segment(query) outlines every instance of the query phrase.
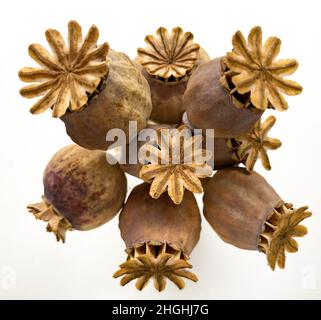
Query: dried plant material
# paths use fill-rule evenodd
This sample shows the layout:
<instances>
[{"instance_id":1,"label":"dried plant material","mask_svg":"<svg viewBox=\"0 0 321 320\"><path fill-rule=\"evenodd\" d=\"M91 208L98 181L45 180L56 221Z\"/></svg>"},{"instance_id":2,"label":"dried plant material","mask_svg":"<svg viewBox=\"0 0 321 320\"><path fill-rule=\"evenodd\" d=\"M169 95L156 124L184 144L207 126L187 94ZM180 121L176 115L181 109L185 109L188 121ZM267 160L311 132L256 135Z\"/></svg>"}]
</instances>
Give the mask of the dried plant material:
<instances>
[{"instance_id":1,"label":"dried plant material","mask_svg":"<svg viewBox=\"0 0 321 320\"><path fill-rule=\"evenodd\" d=\"M153 199L149 194L149 184L143 183L134 188L131 192L119 216L119 228L127 249L127 261L120 265L120 269L114 274L115 278L122 277L120 284L124 285L133 280L137 279L136 285L137 289L142 290L149 280L153 278L156 290L161 291L165 289L167 278L175 283L180 289L184 288L184 282L182 278L186 278L197 282L197 277L192 273L186 270L192 267L187 261L189 257L199 240L201 228L201 218L198 206L194 195L190 192L186 192L183 200L180 205L175 205L167 194L163 194L159 199Z\"/></svg>"},{"instance_id":2,"label":"dried plant material","mask_svg":"<svg viewBox=\"0 0 321 320\"><path fill-rule=\"evenodd\" d=\"M68 110L72 112L77 111L84 107L88 101L90 95L93 94L102 80L107 75L108 69L106 58L108 53L109 47L107 43L97 46L97 41L99 36L99 32L97 27L93 25L89 30L85 39L83 41L81 26L75 21L70 21L68 25L68 47L59 32L52 29L47 30L45 34L48 42L52 51L52 54L38 44L31 44L29 47L29 54L42 68L37 68L25 67L19 71L19 76L22 81L27 82L38 82L20 89L21 96L28 98L43 96L40 100L33 105L30 110L33 114L41 113L52 107L52 117L62 117Z\"/></svg>"},{"instance_id":3,"label":"dried plant material","mask_svg":"<svg viewBox=\"0 0 321 320\"><path fill-rule=\"evenodd\" d=\"M151 197L157 199L167 190L170 197L175 204L180 204L183 199L185 189L195 193L202 193L203 190L200 178L204 178L212 175L213 171L211 167L206 163L212 156L211 152L202 148L202 135L191 136L191 132L186 126L182 125L177 129L171 129L163 128L158 130L158 140L155 146L147 144L141 148L140 152L145 153L140 159L140 163L148 162L151 164L143 165L140 171L140 178L146 182L151 183L150 192Z\"/></svg>"},{"instance_id":4,"label":"dried plant material","mask_svg":"<svg viewBox=\"0 0 321 320\"><path fill-rule=\"evenodd\" d=\"M273 150L278 149L281 145L281 141L277 139L271 138L267 136L270 130L276 122L276 118L273 116L269 116L262 124L260 119L255 125L250 133L229 140L228 145L236 150L233 155L234 160L244 162L247 170L252 171L256 162L259 157L263 166L266 170L270 170L271 168L270 162L267 154L267 150ZM235 148L235 141L237 146Z\"/></svg>"},{"instance_id":5,"label":"dried plant material","mask_svg":"<svg viewBox=\"0 0 321 320\"><path fill-rule=\"evenodd\" d=\"M164 79L165 81L172 77L173 77L177 80L185 76L188 72L192 70L198 60L200 47L199 45L193 42L193 34L189 32L184 33L182 29L179 27L174 28L170 34L169 33L166 28L160 27L156 32L156 37L152 35L146 36L145 41L149 46L146 48L138 48L138 57L137 61L147 70L149 74Z\"/></svg>"},{"instance_id":6,"label":"dried plant material","mask_svg":"<svg viewBox=\"0 0 321 320\"><path fill-rule=\"evenodd\" d=\"M90 151L75 145L69 145L59 150L51 159L47 165L43 175L43 203L29 205L28 208L34 215L38 219L48 222L47 230L53 232L58 240L65 242L65 237L66 231L73 229L74 230L85 231L97 228L111 220L119 211L123 206L126 197L127 189L127 182L125 174L122 172L118 165L111 165L106 162L106 156L105 152L97 150Z\"/></svg>"},{"instance_id":7,"label":"dried plant material","mask_svg":"<svg viewBox=\"0 0 321 320\"><path fill-rule=\"evenodd\" d=\"M227 53L225 60L230 72L234 73L232 80L236 91L241 94L245 94L250 92L250 101L257 109L264 110L269 107L282 111L286 110L288 105L282 94L293 95L297 95L301 93L302 87L297 83L291 80L285 79L283 77L294 73L298 66L298 62L293 59L289 59L275 60L280 50L281 40L275 37L271 37L267 39L264 45L262 45L262 32L261 28L257 26L250 31L247 43L241 31L236 32L232 40L234 51Z\"/></svg>"},{"instance_id":8,"label":"dried plant material","mask_svg":"<svg viewBox=\"0 0 321 320\"><path fill-rule=\"evenodd\" d=\"M247 103L248 98L240 95L236 91L232 91L234 86L229 79L231 77L224 73L223 58L219 57L208 62L200 64L193 73L188 82L183 101L190 124L195 128L204 129L215 129L215 138L231 138L248 133L259 119L264 111L249 107ZM225 76L225 86L222 80Z\"/></svg>"},{"instance_id":9,"label":"dried plant material","mask_svg":"<svg viewBox=\"0 0 321 320\"><path fill-rule=\"evenodd\" d=\"M272 270L274 270L277 264L282 270L285 266L285 252L293 253L298 251L298 242L292 238L297 237L304 237L307 233L307 228L300 224L303 220L311 216L313 214L309 211L307 206L296 209L293 208L291 204L286 204L281 207L274 210L272 214L265 223L265 229L261 236L261 240L260 247L263 252L266 253L268 263Z\"/></svg>"},{"instance_id":10,"label":"dried plant material","mask_svg":"<svg viewBox=\"0 0 321 320\"><path fill-rule=\"evenodd\" d=\"M68 220L62 216L55 210L53 206L48 203L44 197L42 197L43 201L41 203L31 204L27 206L28 210L34 215L36 219L39 219L43 221L48 222L47 227L47 231L55 234L57 241L65 242L66 234L67 231L73 230L72 226Z\"/></svg>"},{"instance_id":11,"label":"dried plant material","mask_svg":"<svg viewBox=\"0 0 321 320\"><path fill-rule=\"evenodd\" d=\"M187 261L187 258L181 251L176 249L165 243L159 243L147 242L149 243L140 244L128 251L128 258L126 262L120 265L120 269L114 273L114 278L122 277L120 283L123 286L133 280L137 279L136 284L136 288L141 291L147 284L151 278L153 278L155 290L162 291L166 288L166 279L168 279L174 283L179 289L183 289L185 284L182 278L186 278L195 282L198 281L197 276L186 269L193 268Z\"/></svg>"},{"instance_id":12,"label":"dried plant material","mask_svg":"<svg viewBox=\"0 0 321 320\"><path fill-rule=\"evenodd\" d=\"M114 143L113 139L106 140L106 134L111 130L117 128L126 134L127 141L130 141L129 131L130 121L135 121L137 125L137 133L145 128L152 109L151 94L149 86L141 72L141 68L130 59L126 54L110 49L108 53L108 75L101 82L98 86L96 91L91 95L88 101L88 105L79 112L68 112L60 118L65 124L67 133L74 142L87 149L94 150L105 150Z\"/></svg>"},{"instance_id":13,"label":"dried plant material","mask_svg":"<svg viewBox=\"0 0 321 320\"><path fill-rule=\"evenodd\" d=\"M274 208L279 208L285 203L268 182L260 175L254 171L248 172L245 168L237 167L230 167L218 171L209 179L204 187L203 207L204 217L224 242L231 244L239 248L249 250L258 250L260 235L264 229L264 225L269 215L273 212Z\"/></svg>"}]
</instances>

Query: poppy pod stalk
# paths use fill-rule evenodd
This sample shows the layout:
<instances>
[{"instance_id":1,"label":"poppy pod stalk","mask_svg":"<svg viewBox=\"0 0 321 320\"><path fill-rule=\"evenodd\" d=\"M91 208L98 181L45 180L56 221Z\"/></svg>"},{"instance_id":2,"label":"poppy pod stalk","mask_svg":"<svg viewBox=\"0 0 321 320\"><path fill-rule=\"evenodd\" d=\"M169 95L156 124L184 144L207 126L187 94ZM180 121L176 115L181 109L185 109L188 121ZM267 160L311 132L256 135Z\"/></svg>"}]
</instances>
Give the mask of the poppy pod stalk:
<instances>
[{"instance_id":1,"label":"poppy pod stalk","mask_svg":"<svg viewBox=\"0 0 321 320\"><path fill-rule=\"evenodd\" d=\"M75 143L85 148L106 150L112 142L106 142L106 135L109 130L115 128L122 129L128 135L128 125L130 120L137 121L138 131L145 127L152 109L149 85L141 73L139 67L124 54L111 50L106 42L97 46L99 34L98 28L93 25L83 40L81 26L75 21L70 21L68 25L68 46L58 31L51 29L46 31L46 38L52 50L52 54L38 44L30 44L29 49L29 55L42 67L38 68L25 67L19 71L19 76L22 81L37 83L25 87L20 90L22 96L28 98L44 96L30 108L31 113L38 114L52 108L52 116L60 118L65 124L67 133Z\"/></svg>"},{"instance_id":2,"label":"poppy pod stalk","mask_svg":"<svg viewBox=\"0 0 321 320\"><path fill-rule=\"evenodd\" d=\"M295 82L284 78L284 76L294 73L298 66L297 60L291 59L276 60L282 42L277 37L269 37L262 46L262 31L260 27L254 27L250 32L247 42L240 31L236 32L232 38L233 50L224 57L218 58L199 66L189 80L183 101L189 121L194 127L203 129L213 128L217 137L231 138L248 133L267 108L283 111L287 109L288 105L282 94L295 95L301 93L302 87Z\"/></svg>"},{"instance_id":3,"label":"poppy pod stalk","mask_svg":"<svg viewBox=\"0 0 321 320\"><path fill-rule=\"evenodd\" d=\"M180 205L175 205L168 196L167 194L163 194L159 199L154 199L149 196L149 185L144 183L135 187L132 191L119 217L119 226L122 237L126 245L126 251L128 255L126 262L120 265L120 269L114 274L114 278L121 277L121 285L125 285L131 281L137 279L136 286L137 290L142 290L151 278L153 278L155 289L161 291L165 289L166 285L166 278L173 282L178 288L182 289L185 285L182 277L196 282L197 278L193 273L187 270L192 267L188 262L189 256L199 239L201 228L201 219L195 198L191 192L185 192L184 199Z\"/></svg>"},{"instance_id":4,"label":"poppy pod stalk","mask_svg":"<svg viewBox=\"0 0 321 320\"><path fill-rule=\"evenodd\" d=\"M145 41L148 46L145 48L139 48L136 60L142 67L142 73L147 80L151 89L151 93L153 108L150 119L159 123L169 123L176 124L180 122L182 115L185 110L183 102L183 95L186 89L187 82L197 67L201 63L211 60L205 50L193 41L193 34L190 32L185 32L179 27L174 28L170 34L166 28L160 27L156 32L156 36L150 35L146 36Z\"/></svg>"},{"instance_id":5,"label":"poppy pod stalk","mask_svg":"<svg viewBox=\"0 0 321 320\"><path fill-rule=\"evenodd\" d=\"M219 171L210 179L206 182L204 194L204 216L219 236L226 242L242 249L253 250L257 250L266 254L268 263L273 271L277 265L281 268L285 268L285 251L290 252L296 252L298 249L298 243L292 237L303 237L307 232L307 228L299 224L305 219L311 216L311 212L308 211L308 207L302 207L295 210L290 203L285 203L272 187L268 184L264 178L254 171L250 172L243 168L228 168Z\"/></svg>"},{"instance_id":6,"label":"poppy pod stalk","mask_svg":"<svg viewBox=\"0 0 321 320\"><path fill-rule=\"evenodd\" d=\"M43 178L44 190L43 202L29 205L28 209L36 218L47 222L47 230L54 233L58 241L65 242L65 235L68 230L78 230L82 231L89 230L99 227L113 218L123 206L127 190L127 184L125 175L120 169L118 165L112 166L107 163L104 151L90 151L75 145L70 145L57 152L49 162L45 170Z\"/></svg>"}]
</instances>

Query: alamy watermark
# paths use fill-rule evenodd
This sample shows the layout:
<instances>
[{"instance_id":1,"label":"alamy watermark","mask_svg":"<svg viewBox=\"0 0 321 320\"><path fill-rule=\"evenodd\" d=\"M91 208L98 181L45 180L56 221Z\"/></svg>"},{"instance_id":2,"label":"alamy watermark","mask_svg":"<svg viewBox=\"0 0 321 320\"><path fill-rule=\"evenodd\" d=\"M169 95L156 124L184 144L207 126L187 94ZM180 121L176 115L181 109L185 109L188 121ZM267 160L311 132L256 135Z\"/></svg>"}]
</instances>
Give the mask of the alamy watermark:
<instances>
[{"instance_id":1,"label":"alamy watermark","mask_svg":"<svg viewBox=\"0 0 321 320\"><path fill-rule=\"evenodd\" d=\"M15 290L16 288L16 280L17 282L16 270L13 266L7 265L0 268L1 273L0 276L0 285L2 290Z\"/></svg>"},{"instance_id":2,"label":"alamy watermark","mask_svg":"<svg viewBox=\"0 0 321 320\"><path fill-rule=\"evenodd\" d=\"M213 167L214 165L214 129L208 129L204 130L200 129L190 129L186 126L182 126L178 128L172 128L162 127L158 129L150 128L146 128L137 133L137 121L129 121L129 126L128 135L122 130L117 128L109 130L106 136L106 140L113 143L108 149L106 154L108 163L113 164L119 163L122 164L139 164L143 165L147 163L156 164L177 164L206 163ZM153 146L159 150L160 157L155 158L155 154L152 153L150 146Z\"/></svg>"},{"instance_id":3,"label":"alamy watermark","mask_svg":"<svg viewBox=\"0 0 321 320\"><path fill-rule=\"evenodd\" d=\"M306 290L316 290L317 288L317 272L316 268L312 265L307 265L303 267L301 271L301 287Z\"/></svg>"}]
</instances>

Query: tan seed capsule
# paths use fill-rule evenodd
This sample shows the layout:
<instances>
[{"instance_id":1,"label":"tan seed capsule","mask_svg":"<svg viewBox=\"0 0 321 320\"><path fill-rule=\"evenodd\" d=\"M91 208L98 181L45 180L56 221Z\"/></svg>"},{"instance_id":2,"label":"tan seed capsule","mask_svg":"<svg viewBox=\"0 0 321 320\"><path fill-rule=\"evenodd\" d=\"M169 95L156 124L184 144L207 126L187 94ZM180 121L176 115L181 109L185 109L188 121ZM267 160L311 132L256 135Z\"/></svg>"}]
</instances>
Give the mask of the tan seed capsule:
<instances>
[{"instance_id":1,"label":"tan seed capsule","mask_svg":"<svg viewBox=\"0 0 321 320\"><path fill-rule=\"evenodd\" d=\"M137 121L138 130L144 129L152 109L149 85L141 73L139 67L124 54L109 49L108 43L97 46L99 34L98 28L93 25L83 41L82 36L82 28L76 21L70 21L68 25L68 46L58 31L52 29L46 30L46 38L52 50L52 54L38 44L29 45L29 55L42 66L38 68L25 67L19 71L19 76L22 81L37 83L25 87L20 90L21 95L27 98L44 96L34 104L30 111L34 114L42 113L51 107L53 117L59 117L65 124L67 133L75 143L85 148L106 150L112 142L106 142L106 135L109 130L115 128L122 129L128 137L128 120Z\"/></svg>"}]
</instances>

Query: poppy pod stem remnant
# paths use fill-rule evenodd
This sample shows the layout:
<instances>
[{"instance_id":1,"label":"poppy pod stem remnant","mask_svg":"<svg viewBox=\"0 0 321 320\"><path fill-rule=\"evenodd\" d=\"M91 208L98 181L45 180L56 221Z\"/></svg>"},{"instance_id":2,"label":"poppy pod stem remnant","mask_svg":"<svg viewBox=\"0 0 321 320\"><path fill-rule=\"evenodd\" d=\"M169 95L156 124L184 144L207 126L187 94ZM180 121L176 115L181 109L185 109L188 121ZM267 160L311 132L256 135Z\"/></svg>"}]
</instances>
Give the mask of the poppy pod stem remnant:
<instances>
[{"instance_id":1,"label":"poppy pod stem remnant","mask_svg":"<svg viewBox=\"0 0 321 320\"><path fill-rule=\"evenodd\" d=\"M36 84L28 85L20 90L21 95L27 98L44 96L34 104L30 111L34 114L42 113L51 107L53 117L58 117L65 122L67 132L75 143L89 149L107 149L109 144L106 140L106 133L111 129L116 128L123 129L128 135L128 120L137 120L139 131L145 127L151 111L151 105L150 90L147 82L141 74L139 68L124 54L109 49L108 43L97 46L99 32L97 26L92 26L89 30L87 36L83 40L81 26L75 21L70 21L68 25L68 46L58 31L52 29L46 30L46 38L52 50L52 54L38 44L30 44L29 49L29 55L42 67L38 68L25 67L19 71L19 78L25 82L36 82Z\"/></svg>"},{"instance_id":2,"label":"poppy pod stem remnant","mask_svg":"<svg viewBox=\"0 0 321 320\"><path fill-rule=\"evenodd\" d=\"M152 98L153 107L151 119L160 123L171 123L175 124L180 122L183 113L185 109L182 99L186 88L187 81L198 65L202 63L211 60L206 52L197 44L193 42L194 35L190 32L185 32L179 27L174 28L170 34L166 28L160 27L156 32L156 36L150 35L146 36L145 41L149 45L145 48L138 48L138 55L136 60L142 67L142 73L150 85Z\"/></svg>"},{"instance_id":3,"label":"poppy pod stem remnant","mask_svg":"<svg viewBox=\"0 0 321 320\"><path fill-rule=\"evenodd\" d=\"M197 278L193 273L187 270L192 267L187 261L191 252L199 240L201 228L201 218L194 195L190 192L186 192L183 200L180 205L175 205L168 196L167 194L163 194L159 199L154 199L149 196L149 185L145 183L134 188L131 193L119 217L119 226L122 237L126 245L127 261L120 265L120 269L114 274L114 278L121 277L121 285L125 285L131 281L137 279L136 284L136 289L141 290L145 287L149 280L153 278L155 289L161 291L165 289L166 283L166 278L173 282L180 289L184 288L185 284L182 277L196 282Z\"/></svg>"},{"instance_id":4,"label":"poppy pod stem remnant","mask_svg":"<svg viewBox=\"0 0 321 320\"><path fill-rule=\"evenodd\" d=\"M288 105L282 94L295 95L301 93L302 87L295 82L284 78L284 76L294 73L298 66L297 60L291 59L276 60L282 42L277 37L270 37L262 46L262 31L260 27L255 27L251 30L247 42L240 31L236 32L232 39L233 50L224 57L215 59L205 64L201 65L191 77L184 95L184 102L189 120L194 127L205 129L214 128L217 137L224 137L231 138L248 133L266 108L271 108L283 111L287 109Z\"/></svg>"},{"instance_id":5,"label":"poppy pod stem remnant","mask_svg":"<svg viewBox=\"0 0 321 320\"><path fill-rule=\"evenodd\" d=\"M276 265L283 269L285 265L285 251L294 252L298 251L298 244L292 237L302 237L307 233L307 229L300 224L304 219L311 216L311 212L307 211L308 207L303 207L296 209L290 204L284 202L271 186L267 183L265 179L257 173L253 171L249 173L244 168L229 168L218 171L205 185L204 199L204 216L223 241L231 244L242 249L257 250L265 253L267 258L268 263L273 271Z\"/></svg>"},{"instance_id":6,"label":"poppy pod stem remnant","mask_svg":"<svg viewBox=\"0 0 321 320\"><path fill-rule=\"evenodd\" d=\"M45 170L43 179L44 187L44 194L42 203L32 204L28 206L29 211L34 214L35 217L48 223L47 230L54 233L58 241L65 242L65 237L66 231L75 229L84 231L96 228L112 219L122 207L124 202L127 190L127 184L125 175L120 169L118 165L113 166L109 165L106 161L105 153L101 151L89 151L76 145L70 145L57 152L48 164Z\"/></svg>"}]
</instances>

